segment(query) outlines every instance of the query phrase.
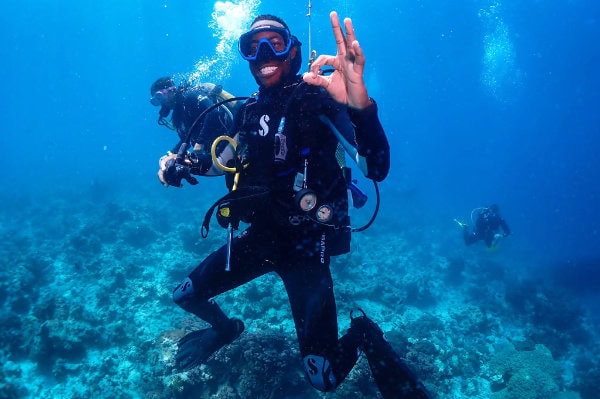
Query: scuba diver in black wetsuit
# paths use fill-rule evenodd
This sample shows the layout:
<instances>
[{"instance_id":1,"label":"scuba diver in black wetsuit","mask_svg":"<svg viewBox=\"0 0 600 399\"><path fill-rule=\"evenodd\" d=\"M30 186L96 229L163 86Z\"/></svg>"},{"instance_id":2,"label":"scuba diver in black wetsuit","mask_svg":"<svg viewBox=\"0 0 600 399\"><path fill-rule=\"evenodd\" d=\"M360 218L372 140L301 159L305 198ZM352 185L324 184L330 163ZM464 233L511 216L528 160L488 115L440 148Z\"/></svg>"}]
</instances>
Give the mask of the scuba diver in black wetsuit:
<instances>
[{"instance_id":1,"label":"scuba diver in black wetsuit","mask_svg":"<svg viewBox=\"0 0 600 399\"><path fill-rule=\"evenodd\" d=\"M465 244L470 245L482 239L486 243L487 247L493 249L501 238L508 237L511 233L510 228L504 219L500 215L498 205L493 204L488 207L475 208L471 213L471 219L474 224L473 230L469 232L469 225L455 220L463 229L463 235ZM477 214L476 219L473 215Z\"/></svg>"},{"instance_id":2,"label":"scuba diver in black wetsuit","mask_svg":"<svg viewBox=\"0 0 600 399\"><path fill-rule=\"evenodd\" d=\"M193 148L195 156L211 161L210 149L215 138L228 133L233 127L234 114L239 106L239 102L227 102L210 112L204 117L199 119L200 115L211 106L225 99L234 97L220 86L209 83L194 85L188 83L177 86L171 77L163 77L158 79L151 85L150 92L151 96L150 101L153 106L160 106L158 124L176 131L179 138L178 142L167 154L178 153L183 144ZM181 187L181 179L185 179L191 184L197 184L197 180L191 175L182 176L176 172L176 165L172 164L166 173L172 175L171 182L173 186ZM166 119L171 114L170 120Z\"/></svg>"},{"instance_id":3,"label":"scuba diver in black wetsuit","mask_svg":"<svg viewBox=\"0 0 600 399\"><path fill-rule=\"evenodd\" d=\"M356 145L359 165L368 178L378 182L386 178L390 164L389 144L377 115L377 105L368 96L363 78L364 54L356 40L351 20L345 19L345 37L336 12L331 12L331 22L338 47L336 56L321 55L312 63L310 72L297 77L301 64L300 43L280 18L270 15L261 15L254 20L249 31L240 37L239 50L243 58L249 61L250 69L259 86L259 92L246 102L237 113L234 139L210 165L186 158L181 164L193 174L218 175L229 166L236 176L228 179L230 192L212 208L217 208L217 219L222 226L231 226L242 220L250 224L246 230L206 258L173 292L174 301L181 307L211 324L210 328L192 332L180 339L175 368L185 370L205 362L215 352L238 337L244 330L243 321L225 315L212 298L269 272L276 272L282 279L289 298L306 376L315 389L326 392L334 390L345 378L358 360L359 349L365 353L377 385L384 398L429 398L427 391L384 338L382 330L361 310L351 315L351 325L346 334L339 339L332 277L329 269L330 257L348 252L350 248L347 185L335 156L341 139ZM318 72L326 65L334 68L333 74L323 75ZM161 166L162 171L168 166L166 160ZM163 174L163 183L171 184Z\"/></svg>"}]
</instances>

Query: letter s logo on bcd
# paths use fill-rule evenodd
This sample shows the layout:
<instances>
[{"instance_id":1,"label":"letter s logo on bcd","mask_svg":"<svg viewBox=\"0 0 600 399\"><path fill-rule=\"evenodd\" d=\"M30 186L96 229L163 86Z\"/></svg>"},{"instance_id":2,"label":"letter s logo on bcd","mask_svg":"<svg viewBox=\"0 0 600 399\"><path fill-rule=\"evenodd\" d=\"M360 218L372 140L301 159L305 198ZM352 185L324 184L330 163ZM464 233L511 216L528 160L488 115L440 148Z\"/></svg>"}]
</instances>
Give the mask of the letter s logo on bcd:
<instances>
[{"instance_id":1,"label":"letter s logo on bcd","mask_svg":"<svg viewBox=\"0 0 600 399\"><path fill-rule=\"evenodd\" d=\"M267 135L269 132L269 130L268 123L270 119L268 115L265 115L261 116L259 123L261 127L262 128L258 130L259 135L263 137Z\"/></svg>"}]
</instances>

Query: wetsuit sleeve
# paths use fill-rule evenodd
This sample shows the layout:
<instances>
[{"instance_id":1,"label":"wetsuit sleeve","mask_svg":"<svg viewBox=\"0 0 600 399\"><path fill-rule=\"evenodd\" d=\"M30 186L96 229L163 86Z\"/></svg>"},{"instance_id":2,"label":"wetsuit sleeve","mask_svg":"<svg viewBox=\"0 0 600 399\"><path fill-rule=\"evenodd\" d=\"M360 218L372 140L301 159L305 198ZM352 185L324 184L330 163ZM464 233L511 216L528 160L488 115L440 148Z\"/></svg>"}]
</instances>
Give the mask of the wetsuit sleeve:
<instances>
[{"instance_id":1,"label":"wetsuit sleeve","mask_svg":"<svg viewBox=\"0 0 600 399\"><path fill-rule=\"evenodd\" d=\"M349 109L350 118L355 127L355 136L358 153L366 159L367 167L367 177L377 181L382 181L387 176L390 166L390 147L386 136L378 117L378 110L377 105L372 99L372 104L363 110Z\"/></svg>"}]
</instances>

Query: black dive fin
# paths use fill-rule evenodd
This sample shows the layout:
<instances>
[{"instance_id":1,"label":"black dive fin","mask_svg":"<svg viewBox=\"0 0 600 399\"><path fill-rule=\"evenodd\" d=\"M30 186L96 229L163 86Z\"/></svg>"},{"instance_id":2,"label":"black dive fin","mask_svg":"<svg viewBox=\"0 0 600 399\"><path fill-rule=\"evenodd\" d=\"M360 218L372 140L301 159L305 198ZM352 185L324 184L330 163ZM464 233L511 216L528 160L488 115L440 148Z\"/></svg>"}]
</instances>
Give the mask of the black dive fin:
<instances>
[{"instance_id":1,"label":"black dive fin","mask_svg":"<svg viewBox=\"0 0 600 399\"><path fill-rule=\"evenodd\" d=\"M430 396L423 385L384 338L382 330L360 310L362 316L352 318L350 330L354 330L353 333L359 333L362 337L362 342L361 347L366 356L373 376L381 394L384 399L430 399Z\"/></svg>"},{"instance_id":2,"label":"black dive fin","mask_svg":"<svg viewBox=\"0 0 600 399\"><path fill-rule=\"evenodd\" d=\"M178 351L175 360L175 368L179 371L183 371L188 370L206 362L211 355L224 345L217 331L213 328L208 328L187 333L178 343Z\"/></svg>"},{"instance_id":3,"label":"black dive fin","mask_svg":"<svg viewBox=\"0 0 600 399\"><path fill-rule=\"evenodd\" d=\"M213 327L205 329L193 331L181 338L178 343L178 351L175 358L175 367L177 371L185 371L205 363L213 354L224 346L234 341L244 330L244 325L242 321L237 319L230 319L231 323L226 330L218 330Z\"/></svg>"},{"instance_id":4,"label":"black dive fin","mask_svg":"<svg viewBox=\"0 0 600 399\"><path fill-rule=\"evenodd\" d=\"M429 399L430 397L422 384L408 367L391 348L390 344L384 341L386 344L375 344L366 354L372 374L379 389L384 399Z\"/></svg>"}]
</instances>

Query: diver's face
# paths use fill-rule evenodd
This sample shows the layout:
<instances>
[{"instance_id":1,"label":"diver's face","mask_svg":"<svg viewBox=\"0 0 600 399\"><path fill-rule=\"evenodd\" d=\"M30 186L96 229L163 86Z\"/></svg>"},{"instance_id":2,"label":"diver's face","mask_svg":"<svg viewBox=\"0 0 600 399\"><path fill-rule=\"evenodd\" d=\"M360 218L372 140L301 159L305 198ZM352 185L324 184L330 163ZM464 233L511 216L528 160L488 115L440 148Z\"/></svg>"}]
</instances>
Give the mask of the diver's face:
<instances>
[{"instance_id":1,"label":"diver's face","mask_svg":"<svg viewBox=\"0 0 600 399\"><path fill-rule=\"evenodd\" d=\"M273 57L259 57L254 61L249 61L250 70L256 80L261 86L269 88L279 84L285 77L289 75L291 67L290 64L291 60L295 57L297 49L294 45L290 50L286 58L282 59L277 59L273 53ZM283 43L283 37L278 33L270 31L265 31L261 32L257 32L253 37L253 41L259 42L261 39L265 39L272 43Z\"/></svg>"},{"instance_id":2,"label":"diver's face","mask_svg":"<svg viewBox=\"0 0 600 399\"><path fill-rule=\"evenodd\" d=\"M156 91L150 100L151 104L155 106L161 106L171 108L174 106L175 100L176 89L174 86Z\"/></svg>"}]
</instances>

